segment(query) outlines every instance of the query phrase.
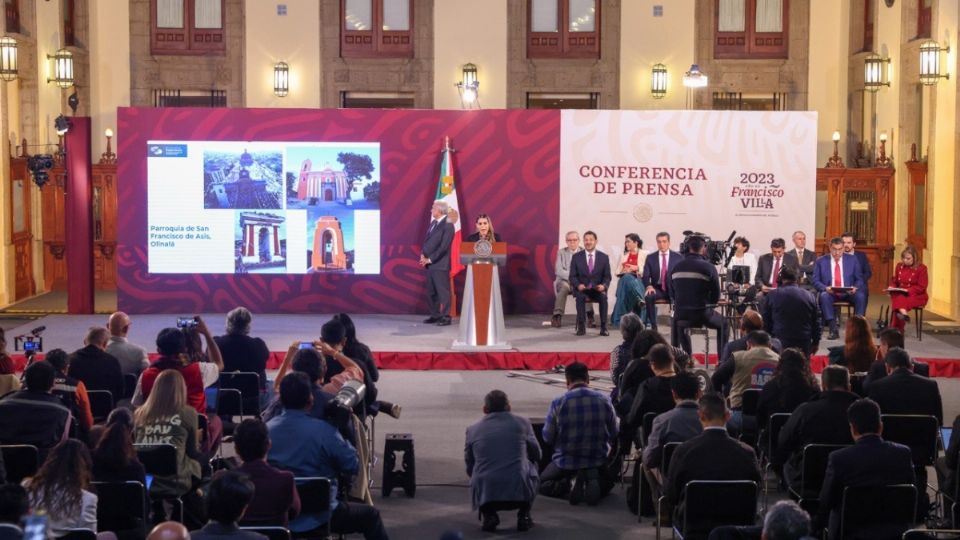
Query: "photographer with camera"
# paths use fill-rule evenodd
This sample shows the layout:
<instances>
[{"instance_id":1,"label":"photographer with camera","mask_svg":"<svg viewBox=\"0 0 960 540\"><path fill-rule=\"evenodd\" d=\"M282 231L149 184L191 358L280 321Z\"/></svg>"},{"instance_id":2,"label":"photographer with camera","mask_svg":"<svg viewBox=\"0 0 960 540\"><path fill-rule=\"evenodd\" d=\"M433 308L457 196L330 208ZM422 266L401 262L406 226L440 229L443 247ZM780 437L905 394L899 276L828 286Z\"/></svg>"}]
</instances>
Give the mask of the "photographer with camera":
<instances>
[{"instance_id":1,"label":"photographer with camera","mask_svg":"<svg viewBox=\"0 0 960 540\"><path fill-rule=\"evenodd\" d=\"M674 346L679 346L690 355L692 349L689 337L682 329L702 326L718 330L717 351L722 351L728 339L726 319L714 309L720 298L720 288L719 277L715 266L706 257L706 242L702 236L692 235L685 240L686 256L675 266L668 279L668 296L674 300L674 315L671 327L671 341Z\"/></svg>"},{"instance_id":2,"label":"photographer with camera","mask_svg":"<svg viewBox=\"0 0 960 540\"><path fill-rule=\"evenodd\" d=\"M341 352L346 342L346 330L342 323L336 320L330 320L321 327L321 339L311 342L302 342L298 341L291 344L277 374L274 384L274 390L279 391L281 381L288 371L293 360L299 349L312 347L318 350L323 356L325 369L323 373L331 372L329 366L332 361L340 365L343 369L320 385L322 391L335 395L346 382L352 380L364 381L364 374L362 368L354 361Z\"/></svg>"}]
</instances>

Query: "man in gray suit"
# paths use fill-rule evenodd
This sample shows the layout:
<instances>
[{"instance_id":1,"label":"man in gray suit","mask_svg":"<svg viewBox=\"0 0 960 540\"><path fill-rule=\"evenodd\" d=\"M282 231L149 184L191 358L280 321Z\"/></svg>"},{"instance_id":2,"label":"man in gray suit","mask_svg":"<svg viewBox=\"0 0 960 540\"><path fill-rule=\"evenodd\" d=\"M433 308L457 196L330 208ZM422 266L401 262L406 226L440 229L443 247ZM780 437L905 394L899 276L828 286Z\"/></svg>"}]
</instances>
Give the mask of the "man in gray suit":
<instances>
[{"instance_id":1,"label":"man in gray suit","mask_svg":"<svg viewBox=\"0 0 960 540\"><path fill-rule=\"evenodd\" d=\"M784 264L792 267L797 271L799 284L808 288L812 279L813 271L816 260L816 253L810 250L806 249L806 234L802 231L798 230L793 233L792 238L794 248L785 252L784 257Z\"/></svg>"},{"instance_id":2,"label":"man in gray suit","mask_svg":"<svg viewBox=\"0 0 960 540\"><path fill-rule=\"evenodd\" d=\"M430 307L430 315L423 323L447 326L451 324L450 309L451 298L449 273L451 268L450 255L451 246L455 232L454 225L448 221L447 216L450 206L444 201L436 199L431 208L431 215L432 219L422 249L419 264L428 270L427 281L428 302Z\"/></svg>"},{"instance_id":3,"label":"man in gray suit","mask_svg":"<svg viewBox=\"0 0 960 540\"><path fill-rule=\"evenodd\" d=\"M480 421L467 428L465 439L465 460L472 492L473 509L479 509L483 519L482 531L495 531L499 521L498 510L518 509L517 531L527 531L533 524L530 514L530 508L537 492L539 481L537 466L541 456L541 450L528 420L511 413L507 395L499 390L494 390L485 395L483 411L485 415Z\"/></svg>"}]
</instances>

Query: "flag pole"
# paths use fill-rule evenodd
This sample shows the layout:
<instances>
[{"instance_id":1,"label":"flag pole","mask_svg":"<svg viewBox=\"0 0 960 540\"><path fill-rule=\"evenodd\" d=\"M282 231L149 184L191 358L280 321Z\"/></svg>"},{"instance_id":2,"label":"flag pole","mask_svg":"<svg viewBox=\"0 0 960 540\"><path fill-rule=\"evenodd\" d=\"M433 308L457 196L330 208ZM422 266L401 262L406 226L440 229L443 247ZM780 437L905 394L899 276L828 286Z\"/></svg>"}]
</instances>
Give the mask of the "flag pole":
<instances>
[{"instance_id":1,"label":"flag pole","mask_svg":"<svg viewBox=\"0 0 960 540\"><path fill-rule=\"evenodd\" d=\"M451 293L451 302L449 314L451 318L458 318L457 303L458 305L454 280L454 276L450 274L449 281L449 285ZM444 146L443 151L449 153L452 149L450 146L450 136L444 136ZM451 261L452 265L453 261Z\"/></svg>"}]
</instances>

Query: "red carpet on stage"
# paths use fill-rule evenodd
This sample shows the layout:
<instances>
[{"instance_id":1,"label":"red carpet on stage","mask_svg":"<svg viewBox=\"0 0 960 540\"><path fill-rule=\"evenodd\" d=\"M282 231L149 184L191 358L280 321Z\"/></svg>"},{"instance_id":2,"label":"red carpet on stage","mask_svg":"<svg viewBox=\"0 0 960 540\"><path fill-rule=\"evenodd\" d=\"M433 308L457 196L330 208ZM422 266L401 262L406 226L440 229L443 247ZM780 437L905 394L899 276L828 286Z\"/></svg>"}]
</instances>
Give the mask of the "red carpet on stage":
<instances>
[{"instance_id":1,"label":"red carpet on stage","mask_svg":"<svg viewBox=\"0 0 960 540\"><path fill-rule=\"evenodd\" d=\"M482 352L472 353L450 352L374 352L377 366L382 369L413 370L547 370L559 365L566 365L576 360L583 362L592 370L609 370L610 352L577 353L569 352ZM919 358L915 360L929 364L931 377L960 378L960 360L944 358ZM267 369L278 369L286 352L272 352L267 365ZM811 367L815 373L819 373L827 363L827 357L823 355L813 356ZM22 370L26 361L22 354L12 355L18 373ZM716 366L717 358L715 354L710 356L710 365ZM694 354L696 361L702 364L703 354ZM151 361L158 356L150 354Z\"/></svg>"}]
</instances>

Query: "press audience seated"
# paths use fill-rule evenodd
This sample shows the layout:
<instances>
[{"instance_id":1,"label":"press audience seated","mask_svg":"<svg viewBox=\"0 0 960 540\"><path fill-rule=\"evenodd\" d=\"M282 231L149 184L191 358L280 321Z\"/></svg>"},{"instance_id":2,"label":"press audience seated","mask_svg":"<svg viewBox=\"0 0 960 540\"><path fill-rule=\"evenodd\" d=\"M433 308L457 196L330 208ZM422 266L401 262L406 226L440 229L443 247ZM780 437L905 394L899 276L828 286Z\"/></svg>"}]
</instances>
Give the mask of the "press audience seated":
<instances>
[{"instance_id":1,"label":"press audience seated","mask_svg":"<svg viewBox=\"0 0 960 540\"><path fill-rule=\"evenodd\" d=\"M619 386L619 398L614 407L621 419L628 416L640 386L646 379L655 376L647 355L651 348L658 344L663 344L671 349L675 362L675 371L679 372L684 370L690 362L690 356L680 348L669 345L663 336L656 331L647 329L639 332L634 339L630 349L630 359L622 374Z\"/></svg>"},{"instance_id":2,"label":"press audience seated","mask_svg":"<svg viewBox=\"0 0 960 540\"><path fill-rule=\"evenodd\" d=\"M268 462L293 473L297 477L324 477L330 479L330 511L318 515L304 514L289 522L290 531L305 533L316 530L329 521L332 532L339 533L362 532L367 540L378 540L387 538L378 510L372 506L338 499L338 478L342 475L352 475L357 473L359 465L357 451L344 440L332 425L308 415L312 408L312 394L310 381L304 373L291 373L280 380L280 397L284 410L280 415L270 420L267 424L272 444L268 454Z\"/></svg>"},{"instance_id":3,"label":"press audience seated","mask_svg":"<svg viewBox=\"0 0 960 540\"><path fill-rule=\"evenodd\" d=\"M687 483L693 480L751 480L759 483L761 479L759 466L753 449L729 436L725 426L731 416L721 395L714 393L702 395L699 401L698 413L704 432L681 444L674 452L664 486L666 501L674 511L674 523L682 523L684 510L683 499Z\"/></svg>"},{"instance_id":4,"label":"press audience seated","mask_svg":"<svg viewBox=\"0 0 960 540\"><path fill-rule=\"evenodd\" d=\"M755 310L749 309L741 316L739 329L740 335L737 339L730 340L724 348L720 357L719 365L723 365L732 359L735 352L747 350L747 337L752 331L764 330L764 320L760 313ZM778 338L771 338L771 348L778 353L782 351L782 347ZM718 391L721 389L713 387Z\"/></svg>"},{"instance_id":5,"label":"press audience seated","mask_svg":"<svg viewBox=\"0 0 960 540\"><path fill-rule=\"evenodd\" d=\"M771 458L771 462L775 471L783 470L783 477L790 486L799 485L802 469L802 449L809 444L852 444L853 440L850 433L847 411L851 404L857 400L858 396L850 391L848 370L841 366L826 366L821 373L821 386L823 390L819 395L795 409L779 434L777 450Z\"/></svg>"},{"instance_id":6,"label":"press audience seated","mask_svg":"<svg viewBox=\"0 0 960 540\"><path fill-rule=\"evenodd\" d=\"M880 418L881 408L871 399L859 399L850 406L847 413L851 434L855 442L854 446L832 452L829 456L826 472L820 495L818 512L815 517L813 528L816 532L828 527L830 539L839 538L839 520L844 488L854 486L882 486L900 484L914 484L915 480L910 448L881 438L883 425ZM858 531L861 538L892 537L884 524L884 529L877 531ZM899 538L899 533L895 533L895 537Z\"/></svg>"},{"instance_id":7,"label":"press audience seated","mask_svg":"<svg viewBox=\"0 0 960 540\"><path fill-rule=\"evenodd\" d=\"M473 509L479 511L483 519L482 530L488 532L495 531L500 522L497 511L517 509L517 530L523 532L533 526L530 510L539 485L537 466L541 456L541 450L529 420L511 413L507 395L499 390L494 390L485 395L483 409L484 417L478 422L467 428L465 436L465 458L467 474L470 478Z\"/></svg>"},{"instance_id":8,"label":"press audience seated","mask_svg":"<svg viewBox=\"0 0 960 540\"><path fill-rule=\"evenodd\" d=\"M153 528L147 537L147 540L192 540L187 528L182 524L174 521L166 521L160 523Z\"/></svg>"},{"instance_id":9,"label":"press audience seated","mask_svg":"<svg viewBox=\"0 0 960 540\"><path fill-rule=\"evenodd\" d=\"M254 485L247 476L242 473L234 471L226 471L215 476L209 487L206 499L206 509L209 521L202 529L191 531L191 540L214 540L219 539L252 540L267 540L265 536L254 532L241 530L238 525L254 496Z\"/></svg>"},{"instance_id":10,"label":"press audience seated","mask_svg":"<svg viewBox=\"0 0 960 540\"><path fill-rule=\"evenodd\" d=\"M26 491L20 484L0 484L0 540L19 540L23 537L22 520L30 512L29 499Z\"/></svg>"},{"instance_id":11,"label":"press audience seated","mask_svg":"<svg viewBox=\"0 0 960 540\"><path fill-rule=\"evenodd\" d=\"M810 538L810 515L795 502L788 500L782 500L771 506L764 517L762 526L729 526L717 527L711 532L707 540L801 540Z\"/></svg>"},{"instance_id":12,"label":"press audience seated","mask_svg":"<svg viewBox=\"0 0 960 540\"><path fill-rule=\"evenodd\" d=\"M652 366L654 377L648 378L640 385L630 413L627 419L627 425L634 430L641 426L643 417L648 413L661 414L675 407L671 389L671 381L676 375L674 360L670 348L665 345L659 344L652 347L647 355L648 360Z\"/></svg>"},{"instance_id":13,"label":"press audience seated","mask_svg":"<svg viewBox=\"0 0 960 540\"><path fill-rule=\"evenodd\" d=\"M627 368L632 357L632 347L636 336L645 328L639 316L632 312L626 314L621 318L619 326L622 339L621 343L614 347L610 355L610 373L614 388L611 395L611 399L615 405L619 399L619 393L622 374Z\"/></svg>"},{"instance_id":14,"label":"press audience seated","mask_svg":"<svg viewBox=\"0 0 960 540\"><path fill-rule=\"evenodd\" d=\"M703 428L700 420L697 400L702 396L698 378L690 372L681 372L670 379L671 394L675 402L674 408L655 417L647 443L643 448L642 461L644 476L650 486L653 500L657 500L662 493L663 479L661 472L663 447L671 442L684 442L700 434Z\"/></svg>"},{"instance_id":15,"label":"press audience seated","mask_svg":"<svg viewBox=\"0 0 960 540\"><path fill-rule=\"evenodd\" d=\"M939 491L943 492L946 496L953 498L958 492L958 481L957 477L958 463L960 463L960 415L958 415L953 422L949 441L943 441L945 448L944 455L937 458L935 464L935 471L937 475Z\"/></svg>"},{"instance_id":16,"label":"press audience seated","mask_svg":"<svg viewBox=\"0 0 960 540\"><path fill-rule=\"evenodd\" d=\"M321 327L321 339L313 342L314 348L320 352L324 359L323 366L324 382L322 389L331 394L336 394L346 381L353 380L365 382L362 368L353 360L343 353L342 349L346 342L346 331L341 322L330 320ZM296 341L291 344L279 369L274 384L276 390L279 386L293 359L300 349L301 341ZM332 371L337 373L331 377L325 376ZM338 364L338 368L331 368L330 364Z\"/></svg>"},{"instance_id":17,"label":"press audience seated","mask_svg":"<svg viewBox=\"0 0 960 540\"><path fill-rule=\"evenodd\" d=\"M55 369L47 362L41 361L32 363L25 371L24 380L26 389L5 396L0 402L0 444L26 444L36 446L40 451L40 460L44 459L46 452L67 437L72 415L59 398L51 394L55 379Z\"/></svg>"},{"instance_id":18,"label":"press audience seated","mask_svg":"<svg viewBox=\"0 0 960 540\"><path fill-rule=\"evenodd\" d=\"M903 348L890 348L885 357L887 376L870 384L868 396L879 405L883 414L906 414L935 416L941 426L943 421L943 407L939 387L934 380L913 373L911 357Z\"/></svg>"},{"instance_id":19,"label":"press audience seated","mask_svg":"<svg viewBox=\"0 0 960 540\"><path fill-rule=\"evenodd\" d=\"M32 512L36 514L45 513L48 518L47 527L50 535L55 538L63 536L73 528L84 528L97 532L97 496L90 491L91 471L91 460L89 452L84 444L74 439L69 439L53 448L34 477L22 481L29 497Z\"/></svg>"},{"instance_id":20,"label":"press audience seated","mask_svg":"<svg viewBox=\"0 0 960 540\"><path fill-rule=\"evenodd\" d=\"M760 389L772 377L779 362L779 354L771 348L771 339L769 334L762 330L756 330L747 335L747 350L735 352L732 358L719 366L711 378L713 388L718 389L730 385L729 400L731 411L731 427L734 432L738 432L744 427L756 427L754 426L745 426L741 409L743 405L743 393L750 388Z\"/></svg>"},{"instance_id":21,"label":"press audience seated","mask_svg":"<svg viewBox=\"0 0 960 540\"><path fill-rule=\"evenodd\" d=\"M244 514L243 521L244 526L270 525L286 527L290 518L294 518L300 513L301 503L295 484L293 473L275 468L265 461L271 443L266 425L262 421L254 419L246 419L238 425L234 433L234 448L243 463L236 470L246 475L256 488Z\"/></svg>"},{"instance_id":22,"label":"press audience seated","mask_svg":"<svg viewBox=\"0 0 960 540\"><path fill-rule=\"evenodd\" d=\"M106 351L109 340L109 331L103 327L91 327L84 340L85 347L79 349L70 355L68 375L83 382L88 390L106 390L111 392L116 401L122 397L124 388L122 371L118 360Z\"/></svg>"},{"instance_id":23,"label":"press audience seated","mask_svg":"<svg viewBox=\"0 0 960 540\"><path fill-rule=\"evenodd\" d=\"M897 329L891 328L886 328L879 333L878 338L877 355L875 359L872 363L862 385L862 391L864 395L868 392L870 384L875 381L883 378L887 376L886 364L884 360L888 351L895 346L905 350L905 342L903 332Z\"/></svg>"},{"instance_id":24,"label":"press audience seated","mask_svg":"<svg viewBox=\"0 0 960 540\"><path fill-rule=\"evenodd\" d=\"M67 353L61 349L55 349L48 352L44 359L56 370L53 392L71 412L72 416L77 420L79 431L76 436L85 441L94 421L85 383L65 374L69 371L69 362Z\"/></svg>"},{"instance_id":25,"label":"press audience seated","mask_svg":"<svg viewBox=\"0 0 960 540\"><path fill-rule=\"evenodd\" d=\"M199 364L188 362L185 357L186 351L186 337L180 329L170 327L160 331L156 340L157 351L160 355L142 374L132 402L136 406L142 405L149 397L155 381L164 370L174 370L179 372L182 376L186 386L186 395L187 403L198 413L206 413L206 400L202 374Z\"/></svg>"},{"instance_id":26,"label":"press audience seated","mask_svg":"<svg viewBox=\"0 0 960 540\"><path fill-rule=\"evenodd\" d=\"M131 323L129 316L123 312L119 311L112 314L108 321L108 328L110 335L109 342L106 348L106 352L118 360L123 374L133 374L137 376L149 365L148 353L144 348L129 341L127 337ZM115 400L119 400L122 396L114 396Z\"/></svg>"},{"instance_id":27,"label":"press audience seated","mask_svg":"<svg viewBox=\"0 0 960 540\"><path fill-rule=\"evenodd\" d=\"M93 479L98 482L117 482L136 481L146 486L145 469L138 459L133 444L133 434L134 430L133 415L128 409L118 408L111 412L107 420L106 428L92 452L92 469Z\"/></svg>"},{"instance_id":28,"label":"press audience seated","mask_svg":"<svg viewBox=\"0 0 960 540\"><path fill-rule=\"evenodd\" d=\"M846 366L851 373L859 373L866 372L876 357L877 353L869 323L863 316L855 315L846 321L843 346L829 347L830 362Z\"/></svg>"},{"instance_id":29,"label":"press audience seated","mask_svg":"<svg viewBox=\"0 0 960 540\"><path fill-rule=\"evenodd\" d=\"M567 392L552 401L546 416L542 435L544 442L555 447L550 464L542 471L540 493L548 497L568 498L572 505L585 501L594 506L603 495L600 469L604 464L618 432L617 418L609 399L601 393L589 388L589 372L586 364L575 362L565 368ZM568 487L570 478L574 479L572 488Z\"/></svg>"},{"instance_id":30,"label":"press audience seated","mask_svg":"<svg viewBox=\"0 0 960 540\"><path fill-rule=\"evenodd\" d=\"M181 497L184 503L185 521L188 526L199 527L206 521L203 515L203 503L197 489L201 476L201 467L198 460L202 459L198 446L198 418L196 410L187 403L187 389L180 371L173 369L167 369L160 372L144 405L135 412L135 441L139 444L172 444L177 450L177 472L173 475L165 476L155 475L149 492L157 503L161 499L171 497ZM156 503L153 508L162 515L162 509Z\"/></svg>"},{"instance_id":31,"label":"press audience seated","mask_svg":"<svg viewBox=\"0 0 960 540\"><path fill-rule=\"evenodd\" d=\"M820 391L818 383L803 352L795 348L787 348L782 353L772 378L762 387L758 402L757 413L758 428L762 429L766 427L770 415L780 413L791 413L799 406L806 402Z\"/></svg>"},{"instance_id":32,"label":"press audience seated","mask_svg":"<svg viewBox=\"0 0 960 540\"><path fill-rule=\"evenodd\" d=\"M0 327L0 397L10 392L20 389L20 381L15 372L15 365L11 357L7 354L6 349L7 344L4 331Z\"/></svg>"},{"instance_id":33,"label":"press audience seated","mask_svg":"<svg viewBox=\"0 0 960 540\"><path fill-rule=\"evenodd\" d=\"M270 353L264 341L258 337L250 337L250 332L252 320L252 313L246 308L240 305L226 314L226 334L214 338L223 359L223 372L252 372L258 374L262 392L266 392L269 387L266 372L266 366Z\"/></svg>"},{"instance_id":34,"label":"press audience seated","mask_svg":"<svg viewBox=\"0 0 960 540\"><path fill-rule=\"evenodd\" d=\"M346 341L342 350L343 354L352 359L363 369L365 385L367 389L364 400L370 413L374 414L381 412L398 419L401 412L401 405L379 399L378 391L374 383L379 382L379 371L372 352L368 346L358 340L354 321L345 313L340 313L334 316L332 320L340 322L344 326Z\"/></svg>"}]
</instances>

